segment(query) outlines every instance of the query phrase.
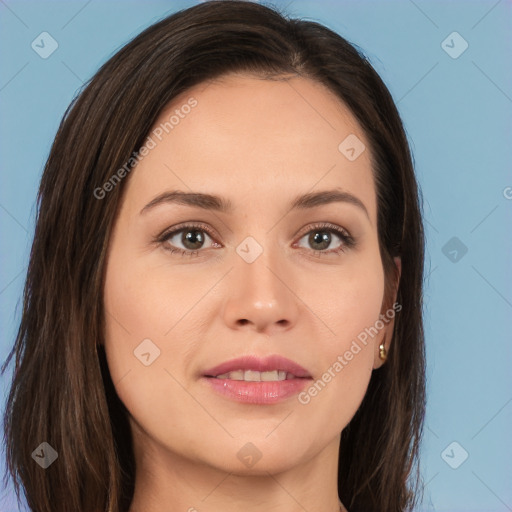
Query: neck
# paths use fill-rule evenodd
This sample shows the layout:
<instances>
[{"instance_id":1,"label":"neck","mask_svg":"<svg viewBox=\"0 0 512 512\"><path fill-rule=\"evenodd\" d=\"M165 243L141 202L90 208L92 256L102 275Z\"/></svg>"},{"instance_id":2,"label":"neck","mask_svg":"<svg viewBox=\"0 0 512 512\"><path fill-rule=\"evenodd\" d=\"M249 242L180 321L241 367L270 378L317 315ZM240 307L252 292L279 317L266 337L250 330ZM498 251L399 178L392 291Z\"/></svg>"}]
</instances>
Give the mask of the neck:
<instances>
[{"instance_id":1,"label":"neck","mask_svg":"<svg viewBox=\"0 0 512 512\"><path fill-rule=\"evenodd\" d=\"M327 512L348 511L339 503L337 484L337 473L339 438L334 439L322 452L296 466L273 472L272 468L261 465L259 471L248 475L235 470L223 470L199 461L195 461L170 452L160 445L154 445L147 436L143 440L138 436L134 436L135 455L137 463L134 495L129 512L163 512L169 510L181 510L189 512L201 512L211 510L223 510L223 512L253 512L270 509L274 512L302 512L306 510L321 510Z\"/></svg>"}]
</instances>

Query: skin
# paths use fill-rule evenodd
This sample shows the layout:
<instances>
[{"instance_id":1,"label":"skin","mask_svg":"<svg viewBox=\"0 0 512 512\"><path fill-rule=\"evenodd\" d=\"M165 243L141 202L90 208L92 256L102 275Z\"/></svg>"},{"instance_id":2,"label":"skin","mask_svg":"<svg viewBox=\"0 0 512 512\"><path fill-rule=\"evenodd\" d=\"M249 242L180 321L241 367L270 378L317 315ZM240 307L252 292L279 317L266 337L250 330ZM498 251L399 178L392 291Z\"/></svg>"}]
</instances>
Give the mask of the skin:
<instances>
[{"instance_id":1,"label":"skin","mask_svg":"<svg viewBox=\"0 0 512 512\"><path fill-rule=\"evenodd\" d=\"M300 403L296 395L274 405L240 404L216 393L200 378L202 371L238 356L280 354L305 367L316 381L351 345L361 331L374 325L384 311L384 273L378 245L376 194L372 175L369 142L350 111L324 86L305 78L271 81L233 73L218 80L192 88L173 100L155 123L156 127L192 96L199 102L140 162L129 177L109 245L104 294L106 317L105 347L108 364L117 393L129 411L137 468L135 493L130 512L271 510L277 512L338 511L337 469L340 434L355 413L366 392L372 372L382 364L377 352L380 343L391 338L393 321L380 330L308 404ZM234 207L230 214L174 203L161 204L141 213L142 208L162 192L171 190L194 191L227 197ZM203 232L204 243L193 257L165 250L171 245L192 252L180 233L163 243L153 242L165 230L188 222L199 222L211 228L215 237ZM368 212L345 201L304 210L290 211L289 203L298 195L337 188L358 196ZM324 221L348 230L357 244L341 253L327 252L344 245L335 233L327 245L315 245L308 235L326 230L311 227ZM337 147L350 134L355 134L367 147L355 161L349 161ZM160 349L160 356L146 367L134 355L134 350L147 337ZM250 235L264 248L262 254L250 265L235 250ZM250 441L261 452L261 459L249 468L237 457L238 451Z\"/></svg>"}]
</instances>

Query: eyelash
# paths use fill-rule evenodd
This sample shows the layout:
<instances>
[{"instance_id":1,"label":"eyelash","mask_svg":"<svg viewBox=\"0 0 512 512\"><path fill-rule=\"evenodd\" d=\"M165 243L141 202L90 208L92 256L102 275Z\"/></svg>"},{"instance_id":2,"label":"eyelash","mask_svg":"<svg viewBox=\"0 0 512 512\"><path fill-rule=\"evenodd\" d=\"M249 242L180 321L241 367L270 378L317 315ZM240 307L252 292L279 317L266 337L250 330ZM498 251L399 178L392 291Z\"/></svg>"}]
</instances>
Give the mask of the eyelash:
<instances>
[{"instance_id":1,"label":"eyelash","mask_svg":"<svg viewBox=\"0 0 512 512\"><path fill-rule=\"evenodd\" d=\"M310 229L300 236L299 241L307 235L315 231L333 233L339 237L343 244L339 248L326 251L310 249L313 253L317 253L319 257L329 254L340 254L352 248L356 245L356 240L344 229L329 223L318 223L310 227ZM160 244L168 251L172 254L177 253L191 257L198 254L203 249L195 250L187 250L174 247L170 247L165 243L175 235L185 231L201 231L207 233L214 241L214 235L205 224L189 224L183 225L177 229L165 232L155 238L154 242Z\"/></svg>"}]
</instances>

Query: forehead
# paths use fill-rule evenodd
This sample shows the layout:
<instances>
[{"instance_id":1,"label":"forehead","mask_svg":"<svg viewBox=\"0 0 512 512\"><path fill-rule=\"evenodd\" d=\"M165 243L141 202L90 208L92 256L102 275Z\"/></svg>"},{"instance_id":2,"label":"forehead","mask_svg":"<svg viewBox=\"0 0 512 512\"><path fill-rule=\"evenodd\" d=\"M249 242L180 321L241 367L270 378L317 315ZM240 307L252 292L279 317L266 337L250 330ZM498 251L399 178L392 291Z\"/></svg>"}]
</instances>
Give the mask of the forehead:
<instances>
[{"instance_id":1,"label":"forehead","mask_svg":"<svg viewBox=\"0 0 512 512\"><path fill-rule=\"evenodd\" d=\"M310 79L295 77L284 80L269 80L241 74L231 74L216 80L200 84L179 95L161 112L150 133L154 146L135 168L130 179L127 194L138 203L154 196L166 189L194 190L229 197L236 209L260 198L279 200L284 195L294 196L319 189L340 187L357 195L362 199L371 215L375 215L375 201L371 165L370 150L365 134L348 108L326 87ZM346 139L355 145L358 152L365 148L356 159L349 159L344 151Z\"/></svg>"}]
</instances>

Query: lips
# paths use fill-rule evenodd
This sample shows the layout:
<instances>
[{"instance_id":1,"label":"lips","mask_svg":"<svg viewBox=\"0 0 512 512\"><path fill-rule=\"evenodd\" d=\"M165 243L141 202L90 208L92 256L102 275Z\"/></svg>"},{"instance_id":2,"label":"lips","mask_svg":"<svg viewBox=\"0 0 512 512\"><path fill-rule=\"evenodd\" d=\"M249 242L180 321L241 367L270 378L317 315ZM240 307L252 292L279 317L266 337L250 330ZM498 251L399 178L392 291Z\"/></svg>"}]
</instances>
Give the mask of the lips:
<instances>
[{"instance_id":1,"label":"lips","mask_svg":"<svg viewBox=\"0 0 512 512\"><path fill-rule=\"evenodd\" d=\"M252 356L247 356L234 359L223 363L205 371L202 375L206 377L229 378L233 380L243 380L252 382L274 380L286 380L296 378L312 378L307 370L298 364L288 359L278 355L272 355L263 358Z\"/></svg>"},{"instance_id":2,"label":"lips","mask_svg":"<svg viewBox=\"0 0 512 512\"><path fill-rule=\"evenodd\" d=\"M228 361L205 371L202 376L202 380L215 392L230 400L247 404L266 405L275 404L292 397L299 393L312 378L306 369L294 362L281 356L273 355L262 358L253 356L242 357Z\"/></svg>"}]
</instances>

